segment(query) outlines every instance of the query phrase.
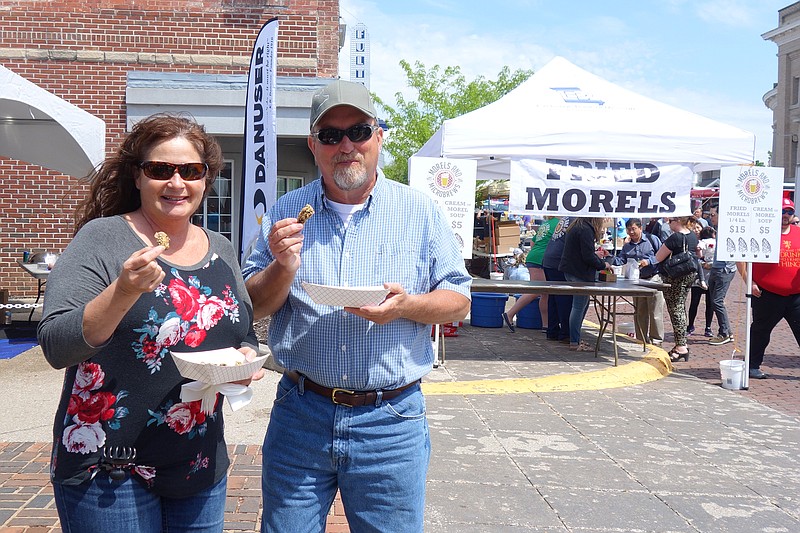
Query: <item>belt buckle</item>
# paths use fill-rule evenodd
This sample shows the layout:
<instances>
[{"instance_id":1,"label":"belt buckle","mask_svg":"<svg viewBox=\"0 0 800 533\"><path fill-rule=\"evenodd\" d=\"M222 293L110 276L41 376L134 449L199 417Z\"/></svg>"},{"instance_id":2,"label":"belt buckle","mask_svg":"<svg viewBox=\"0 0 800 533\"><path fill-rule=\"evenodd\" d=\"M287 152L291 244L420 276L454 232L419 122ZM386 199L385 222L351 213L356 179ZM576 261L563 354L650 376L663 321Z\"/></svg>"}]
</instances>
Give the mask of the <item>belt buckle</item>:
<instances>
[{"instance_id":1,"label":"belt buckle","mask_svg":"<svg viewBox=\"0 0 800 533\"><path fill-rule=\"evenodd\" d=\"M343 405L349 407L353 406L342 402L338 402L336 398L337 391L349 395L356 395L356 391L338 388L333 388L331 394L331 400L334 404L339 405Z\"/></svg>"}]
</instances>

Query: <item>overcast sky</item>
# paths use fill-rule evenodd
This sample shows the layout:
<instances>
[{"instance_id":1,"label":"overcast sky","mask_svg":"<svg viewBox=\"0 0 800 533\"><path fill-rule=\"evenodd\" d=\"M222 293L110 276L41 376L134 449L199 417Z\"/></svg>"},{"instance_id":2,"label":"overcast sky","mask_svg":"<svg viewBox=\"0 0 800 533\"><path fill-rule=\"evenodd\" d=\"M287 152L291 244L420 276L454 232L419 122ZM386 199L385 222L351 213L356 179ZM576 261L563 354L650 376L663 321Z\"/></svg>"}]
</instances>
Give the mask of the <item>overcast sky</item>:
<instances>
[{"instance_id":1,"label":"overcast sky","mask_svg":"<svg viewBox=\"0 0 800 533\"><path fill-rule=\"evenodd\" d=\"M762 101L777 79L777 46L760 35L778 26L778 10L793 3L787 0L613 0L599 1L537 0L484 1L466 0L406 0L398 1L340 0L341 16L349 28L360 22L366 24L370 35L371 90L389 102L397 91L408 92L398 61L421 61L427 66L460 66L468 80L481 75L493 80L503 66L537 70L558 55L601 77L643 95L752 132L756 135L756 159L766 162L771 146L771 114ZM349 40L342 51L341 78L349 79Z\"/></svg>"}]
</instances>

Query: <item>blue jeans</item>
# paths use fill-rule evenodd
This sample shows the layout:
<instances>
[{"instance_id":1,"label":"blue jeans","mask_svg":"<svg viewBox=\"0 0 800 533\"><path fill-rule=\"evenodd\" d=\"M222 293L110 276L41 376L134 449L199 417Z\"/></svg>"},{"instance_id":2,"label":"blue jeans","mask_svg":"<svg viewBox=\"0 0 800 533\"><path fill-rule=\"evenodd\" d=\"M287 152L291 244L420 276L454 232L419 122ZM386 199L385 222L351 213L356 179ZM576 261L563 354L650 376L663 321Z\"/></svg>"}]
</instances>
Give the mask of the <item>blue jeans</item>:
<instances>
[{"instance_id":1,"label":"blue jeans","mask_svg":"<svg viewBox=\"0 0 800 533\"><path fill-rule=\"evenodd\" d=\"M187 498L168 498L159 496L146 489L143 484L129 475L122 481L111 480L106 471L100 471L93 480L79 485L53 484L55 500L63 533L158 533L189 532L218 533L223 531L227 481L226 477L210 488Z\"/></svg>"},{"instance_id":2,"label":"blue jeans","mask_svg":"<svg viewBox=\"0 0 800 533\"><path fill-rule=\"evenodd\" d=\"M569 318L569 330L570 344L579 344L581 339L581 333L582 323L588 310L589 300L589 295L573 295L572 300L572 305ZM578 282L583 280L569 273L565 273L566 281Z\"/></svg>"},{"instance_id":3,"label":"blue jeans","mask_svg":"<svg viewBox=\"0 0 800 533\"><path fill-rule=\"evenodd\" d=\"M731 336L731 329L724 298L735 275L735 271L728 272L724 269L711 269L708 279L708 299L711 300L711 307L717 318L719 326L719 335L724 336ZM709 320L706 324L710 324Z\"/></svg>"},{"instance_id":4,"label":"blue jeans","mask_svg":"<svg viewBox=\"0 0 800 533\"><path fill-rule=\"evenodd\" d=\"M262 483L263 507L262 532L323 532L330 507L339 488L349 526L353 532L394 531L422 532L426 475L430 456L430 442L424 398L418 385L412 386L390 401L379 401L374 405L355 407L336 405L328 398L304 389L302 376L297 385L284 375L278 385L263 448Z\"/></svg>"}]
</instances>

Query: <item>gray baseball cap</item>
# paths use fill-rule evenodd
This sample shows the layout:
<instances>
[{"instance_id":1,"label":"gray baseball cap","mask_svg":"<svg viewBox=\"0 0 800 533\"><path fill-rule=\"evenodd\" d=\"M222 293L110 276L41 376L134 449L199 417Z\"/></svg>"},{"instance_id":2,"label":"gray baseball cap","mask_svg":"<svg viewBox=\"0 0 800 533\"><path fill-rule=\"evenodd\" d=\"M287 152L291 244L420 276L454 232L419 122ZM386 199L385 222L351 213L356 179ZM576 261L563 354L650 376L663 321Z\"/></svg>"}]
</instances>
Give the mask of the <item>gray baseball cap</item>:
<instances>
[{"instance_id":1,"label":"gray baseball cap","mask_svg":"<svg viewBox=\"0 0 800 533\"><path fill-rule=\"evenodd\" d=\"M363 84L341 80L337 80L315 92L312 99L310 125L312 130L322 116L334 107L343 106L350 106L359 110L373 119L377 119L377 115L368 91Z\"/></svg>"}]
</instances>

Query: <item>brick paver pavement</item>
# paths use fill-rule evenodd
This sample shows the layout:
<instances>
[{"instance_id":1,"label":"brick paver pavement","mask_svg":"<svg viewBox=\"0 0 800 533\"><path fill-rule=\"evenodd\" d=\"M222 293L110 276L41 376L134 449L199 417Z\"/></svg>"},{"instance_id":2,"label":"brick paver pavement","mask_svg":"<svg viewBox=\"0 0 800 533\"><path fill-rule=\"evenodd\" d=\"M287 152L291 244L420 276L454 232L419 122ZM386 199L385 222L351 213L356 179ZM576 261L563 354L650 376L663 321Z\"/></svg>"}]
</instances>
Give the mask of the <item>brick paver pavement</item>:
<instances>
[{"instance_id":1,"label":"brick paver pavement","mask_svg":"<svg viewBox=\"0 0 800 533\"><path fill-rule=\"evenodd\" d=\"M772 333L770 344L767 348L761 369L771 376L765 380L750 379L749 389L738 391L742 395L769 406L777 410L795 417L800 417L800 356L797 343L786 321L781 321ZM737 273L726 296L726 304L735 342L717 346L709 345L703 334L705 326L705 303L702 299L695 323L695 332L688 337L691 355L688 363L682 360L674 365L674 371L691 375L713 384L721 384L719 362L734 355L741 360L744 356L746 331L745 326L745 317L746 311L744 283ZM665 329L670 332L663 347L668 350L672 345L671 325L665 316ZM712 332L718 335L718 324L716 318L712 319Z\"/></svg>"},{"instance_id":2,"label":"brick paver pavement","mask_svg":"<svg viewBox=\"0 0 800 533\"><path fill-rule=\"evenodd\" d=\"M0 533L60 533L52 488L48 478L50 443L26 443L0 442ZM229 445L229 452L232 462L229 472L227 498L225 514L225 532L258 531L261 517L261 447L257 445ZM338 494L328 519L327 533L345 533L350 532Z\"/></svg>"}]
</instances>

